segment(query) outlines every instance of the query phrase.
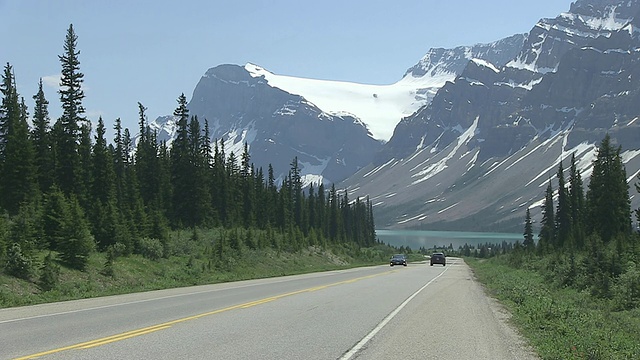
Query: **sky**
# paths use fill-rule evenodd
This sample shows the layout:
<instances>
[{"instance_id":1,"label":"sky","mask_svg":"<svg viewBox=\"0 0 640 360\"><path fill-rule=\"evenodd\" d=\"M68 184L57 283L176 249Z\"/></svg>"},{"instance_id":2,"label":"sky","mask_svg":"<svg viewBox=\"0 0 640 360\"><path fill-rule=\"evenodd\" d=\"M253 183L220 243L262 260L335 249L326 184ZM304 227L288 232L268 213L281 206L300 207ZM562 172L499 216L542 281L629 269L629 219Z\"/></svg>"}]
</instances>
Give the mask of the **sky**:
<instances>
[{"instance_id":1,"label":"sky","mask_svg":"<svg viewBox=\"0 0 640 360\"><path fill-rule=\"evenodd\" d=\"M61 114L58 90L61 65L58 56L62 54L67 29L71 23L78 37L80 70L84 75L84 84L86 116L95 124L101 115L109 130L117 117L134 135L138 128L138 101L146 107L149 120L172 113L182 92L190 99L196 84L208 69L221 64L256 64L276 74L319 79L382 85L395 83L432 48L445 48L491 42L518 33L527 33L540 18L552 18L570 9L571 0L337 0L205 0L201 1L133 0L0 0L0 61L3 67L8 63L13 67L19 94L24 97L31 114L40 77L43 81L52 123Z\"/></svg>"}]
</instances>

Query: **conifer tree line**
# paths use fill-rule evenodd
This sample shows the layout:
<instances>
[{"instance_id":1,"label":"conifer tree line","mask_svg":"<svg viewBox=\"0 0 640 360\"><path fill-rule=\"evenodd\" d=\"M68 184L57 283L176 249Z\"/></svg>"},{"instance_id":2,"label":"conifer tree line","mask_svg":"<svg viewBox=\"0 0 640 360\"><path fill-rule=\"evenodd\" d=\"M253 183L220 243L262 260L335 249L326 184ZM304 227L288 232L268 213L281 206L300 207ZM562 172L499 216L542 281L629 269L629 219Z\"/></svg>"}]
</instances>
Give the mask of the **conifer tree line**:
<instances>
[{"instance_id":1,"label":"conifer tree line","mask_svg":"<svg viewBox=\"0 0 640 360\"><path fill-rule=\"evenodd\" d=\"M284 233L285 244L256 243L256 246L275 246L294 250L303 245L352 244L357 247L371 246L376 242L372 206L370 199L350 201L347 194L340 194L334 186L327 190L323 184L304 188L297 159L292 160L288 176L278 184L270 164L266 173L252 164L247 143L241 155L225 152L224 141L211 141L207 119L200 122L197 116L190 116L184 94L179 95L174 113L177 119L177 134L171 145L158 141L156 132L149 126L144 105L138 102L139 137L135 139L119 118L115 120L113 142L106 140L107 129L102 118L98 120L96 130L85 116L83 82L74 27L70 24L65 37L63 52L59 57L62 68L59 95L63 114L54 122L50 119L42 82L33 98L35 103L31 119L24 98L18 94L13 68L8 62L4 67L0 86L2 101L0 108L0 214L0 260L13 263L9 267L14 275L21 276L21 269L28 267L35 251L52 250L61 262L73 268L83 269L91 252L117 248L125 254L145 252L150 240L165 247L172 229L204 227L260 229Z\"/></svg>"},{"instance_id":2,"label":"conifer tree line","mask_svg":"<svg viewBox=\"0 0 640 360\"><path fill-rule=\"evenodd\" d=\"M586 192L576 162L574 154L571 158L567 175L561 161L555 175L557 190L554 190L554 180L550 179L546 189L537 244L534 240L531 216L527 210L522 248L522 252L550 259L552 266L543 271L554 274L554 281L563 286L572 286L584 290L590 290L595 295L607 298L615 298L620 307L635 307L640 304L640 273L635 269L640 255L639 234L632 228L632 211L626 172L621 154L621 147L612 145L611 137L607 134L598 146L596 157L592 164L592 172ZM636 218L640 218L640 208L635 211ZM636 189L640 192L640 185L636 184Z\"/></svg>"},{"instance_id":3,"label":"conifer tree line","mask_svg":"<svg viewBox=\"0 0 640 360\"><path fill-rule=\"evenodd\" d=\"M571 157L568 178L566 178L563 163L559 164L555 178L557 179L557 194L554 190L551 178L546 189L544 202L542 206L542 216L537 246L534 241L531 218L528 210L526 215L523 247L529 251L537 251L538 255L561 251L584 251L595 244L591 243L596 239L605 246L613 242L618 242L621 247L633 244L631 214L631 203L629 195L626 172L622 159L620 146L616 147L612 146L610 136L606 135L598 147L596 158L593 162L593 171L585 194L581 175L576 165L575 154Z\"/></svg>"}]
</instances>

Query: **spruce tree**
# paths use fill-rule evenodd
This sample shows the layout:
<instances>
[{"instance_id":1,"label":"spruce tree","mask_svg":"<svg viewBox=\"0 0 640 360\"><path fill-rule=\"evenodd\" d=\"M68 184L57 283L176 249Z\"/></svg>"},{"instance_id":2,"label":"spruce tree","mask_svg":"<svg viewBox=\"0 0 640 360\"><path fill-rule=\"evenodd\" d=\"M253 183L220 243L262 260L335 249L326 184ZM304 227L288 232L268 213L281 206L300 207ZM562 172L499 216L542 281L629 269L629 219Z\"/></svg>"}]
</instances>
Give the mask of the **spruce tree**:
<instances>
[{"instance_id":1,"label":"spruce tree","mask_svg":"<svg viewBox=\"0 0 640 360\"><path fill-rule=\"evenodd\" d=\"M23 204L34 200L38 189L36 177L35 156L33 146L30 137L26 108L24 101L20 102L16 88L15 79L11 66L7 64L3 73L0 88L3 97L0 106L0 188L2 192L0 199L0 206L8 211L10 215L16 215Z\"/></svg>"},{"instance_id":2,"label":"spruce tree","mask_svg":"<svg viewBox=\"0 0 640 360\"><path fill-rule=\"evenodd\" d=\"M102 117L100 117L96 131L95 142L92 153L92 162L91 169L92 173L90 218L96 242L101 250L106 250L109 246L119 242L131 246L125 233L120 214L117 207L116 188L116 179L112 154L107 144L105 137L106 131Z\"/></svg>"},{"instance_id":3,"label":"spruce tree","mask_svg":"<svg viewBox=\"0 0 640 360\"><path fill-rule=\"evenodd\" d=\"M63 243L65 234L64 231L69 225L66 223L74 221L71 218L68 202L61 190L55 184L44 197L42 225L45 243L47 244L47 249L57 251L60 249L60 244Z\"/></svg>"},{"instance_id":4,"label":"spruce tree","mask_svg":"<svg viewBox=\"0 0 640 360\"><path fill-rule=\"evenodd\" d=\"M242 213L243 221L243 225L247 228L254 226L256 222L255 208L256 206L256 189L253 168L250 162L250 157L248 143L245 141L241 158L240 177L242 182L243 202Z\"/></svg>"},{"instance_id":5,"label":"spruce tree","mask_svg":"<svg viewBox=\"0 0 640 360\"><path fill-rule=\"evenodd\" d=\"M157 184L154 172L156 156L156 145L151 142L152 138L150 130L147 124L146 108L142 103L138 102L139 116L139 134L135 154L135 163L136 173L140 187L140 193L144 203L148 205L152 202L157 192Z\"/></svg>"},{"instance_id":6,"label":"spruce tree","mask_svg":"<svg viewBox=\"0 0 640 360\"><path fill-rule=\"evenodd\" d=\"M301 172L299 167L298 158L295 156L290 165L291 166L289 174L290 178L290 188L292 205L291 209L293 216L293 221L299 228L302 224L303 213L303 198L302 185Z\"/></svg>"},{"instance_id":7,"label":"spruce tree","mask_svg":"<svg viewBox=\"0 0 640 360\"><path fill-rule=\"evenodd\" d=\"M526 213L524 233L523 248L524 246L525 251L530 252L534 250L535 246L533 233L532 226L532 222L529 208L527 208Z\"/></svg>"},{"instance_id":8,"label":"spruce tree","mask_svg":"<svg viewBox=\"0 0 640 360\"><path fill-rule=\"evenodd\" d=\"M56 167L56 175L58 184L66 195L76 193L81 180L80 159L78 152L78 147L80 135L80 124L86 120L84 116L85 110L82 104L84 97L82 86L84 75L80 72L77 45L77 37L71 24L67 31L64 45L64 53L59 58L62 68L59 94L63 112L61 116L56 123L57 129L55 133Z\"/></svg>"},{"instance_id":9,"label":"spruce tree","mask_svg":"<svg viewBox=\"0 0 640 360\"><path fill-rule=\"evenodd\" d=\"M31 137L34 145L35 155L35 163L37 170L37 180L41 193L45 193L52 186L54 178L53 167L53 159L51 139L51 127L48 108L49 103L46 99L43 89L43 82L40 78L37 94L33 96L35 103L33 123L33 129L31 133Z\"/></svg>"},{"instance_id":10,"label":"spruce tree","mask_svg":"<svg viewBox=\"0 0 640 360\"><path fill-rule=\"evenodd\" d=\"M552 248L555 241L555 219L554 214L553 191L551 184L550 180L546 190L544 203L542 207L542 215L538 246L539 253L544 254L549 252Z\"/></svg>"},{"instance_id":11,"label":"spruce tree","mask_svg":"<svg viewBox=\"0 0 640 360\"><path fill-rule=\"evenodd\" d=\"M95 250L95 244L93 235L91 233L90 228L79 202L74 194L69 201L69 219L62 230L62 238L58 245L59 255L62 262L71 268L79 270L85 270L89 259L89 255Z\"/></svg>"},{"instance_id":12,"label":"spruce tree","mask_svg":"<svg viewBox=\"0 0 640 360\"><path fill-rule=\"evenodd\" d=\"M214 143L214 151L210 185L212 190L212 205L213 211L216 215L216 223L223 225L227 223L227 187L228 181L226 173L226 161L224 151L224 143L221 139L219 146L217 139Z\"/></svg>"},{"instance_id":13,"label":"spruce tree","mask_svg":"<svg viewBox=\"0 0 640 360\"><path fill-rule=\"evenodd\" d=\"M193 216L193 211L190 205L191 200L189 182L192 173L190 172L189 141L188 119L189 119L186 96L182 93L177 100L178 105L173 115L177 117L177 124L176 137L172 143L171 152L171 180L173 191L173 197L172 218L176 226L184 226L189 227Z\"/></svg>"},{"instance_id":14,"label":"spruce tree","mask_svg":"<svg viewBox=\"0 0 640 360\"><path fill-rule=\"evenodd\" d=\"M233 151L229 153L226 163L225 197L225 202L226 226L233 227L241 225L241 207L242 205L240 172L237 157Z\"/></svg>"},{"instance_id":15,"label":"spruce tree","mask_svg":"<svg viewBox=\"0 0 640 360\"><path fill-rule=\"evenodd\" d=\"M555 243L555 248L559 249L565 246L572 248L573 246L571 236L571 229L572 223L569 193L565 185L564 172L562 161L560 161L557 174L558 182L558 201L555 214L555 226L556 230Z\"/></svg>"},{"instance_id":16,"label":"spruce tree","mask_svg":"<svg viewBox=\"0 0 640 360\"><path fill-rule=\"evenodd\" d=\"M571 213L572 225L571 231L574 242L577 249L581 250L585 248L584 202L584 192L582 178L576 164L575 155L574 153L571 158L570 172L569 187L570 185L569 193Z\"/></svg>"},{"instance_id":17,"label":"spruce tree","mask_svg":"<svg viewBox=\"0 0 640 360\"><path fill-rule=\"evenodd\" d=\"M209 226L212 217L210 185L208 179L210 173L209 158L210 154L206 153L207 149L205 137L208 137L208 129L204 131L200 128L200 123L197 116L192 116L189 126L189 159L191 176L189 180L189 185L191 189L191 203L193 214L191 222L191 226Z\"/></svg>"},{"instance_id":18,"label":"spruce tree","mask_svg":"<svg viewBox=\"0 0 640 360\"><path fill-rule=\"evenodd\" d=\"M92 181L92 174L91 170L92 166L92 146L91 133L92 131L90 122L85 122L80 125L80 129L78 149L78 157L80 166L78 170L78 181L75 188L76 188L75 193L83 209L87 209L90 207L89 194Z\"/></svg>"},{"instance_id":19,"label":"spruce tree","mask_svg":"<svg viewBox=\"0 0 640 360\"><path fill-rule=\"evenodd\" d=\"M328 235L331 240L337 242L340 230L339 215L339 197L336 190L335 185L332 185L328 197L328 203L329 208L328 213L328 227L329 231Z\"/></svg>"},{"instance_id":20,"label":"spruce tree","mask_svg":"<svg viewBox=\"0 0 640 360\"><path fill-rule=\"evenodd\" d=\"M628 191L629 186L626 181L626 171L620 153L622 148L611 145L611 137L607 134L599 146L597 156L593 164L593 169L586 197L588 226L591 234L598 234L605 245L619 235L626 238L631 232L631 218L630 201Z\"/></svg>"}]
</instances>

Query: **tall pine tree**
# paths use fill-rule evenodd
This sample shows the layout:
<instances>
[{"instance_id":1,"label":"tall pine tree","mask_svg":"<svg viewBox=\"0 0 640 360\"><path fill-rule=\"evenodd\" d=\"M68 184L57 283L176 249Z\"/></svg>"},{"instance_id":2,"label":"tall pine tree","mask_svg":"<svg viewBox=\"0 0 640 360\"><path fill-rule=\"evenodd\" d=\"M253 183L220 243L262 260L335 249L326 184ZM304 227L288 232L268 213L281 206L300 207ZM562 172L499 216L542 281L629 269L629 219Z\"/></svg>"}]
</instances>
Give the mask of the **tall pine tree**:
<instances>
[{"instance_id":1,"label":"tall pine tree","mask_svg":"<svg viewBox=\"0 0 640 360\"><path fill-rule=\"evenodd\" d=\"M544 254L550 252L555 242L555 221L554 212L553 191L550 180L546 190L544 203L542 207L542 214L541 227L540 229L538 247L539 253Z\"/></svg>"},{"instance_id":2,"label":"tall pine tree","mask_svg":"<svg viewBox=\"0 0 640 360\"><path fill-rule=\"evenodd\" d=\"M523 232L524 237L523 244L525 251L530 252L534 251L535 246L532 226L532 222L529 208L527 208L526 213L524 233Z\"/></svg>"},{"instance_id":3,"label":"tall pine tree","mask_svg":"<svg viewBox=\"0 0 640 360\"><path fill-rule=\"evenodd\" d=\"M617 236L627 237L631 232L631 218L630 201L628 191L629 186L626 181L626 171L620 153L622 148L611 145L611 137L607 134L599 146L597 156L593 164L593 170L586 195L588 227L591 233L599 235L604 243L606 244Z\"/></svg>"},{"instance_id":4,"label":"tall pine tree","mask_svg":"<svg viewBox=\"0 0 640 360\"><path fill-rule=\"evenodd\" d=\"M558 201L555 214L555 225L556 229L555 244L555 248L559 249L566 246L573 248L573 242L571 238L571 225L572 227L570 201L569 194L565 184L564 171L562 161L559 162L557 177L558 179Z\"/></svg>"},{"instance_id":5,"label":"tall pine tree","mask_svg":"<svg viewBox=\"0 0 640 360\"><path fill-rule=\"evenodd\" d=\"M46 99L43 89L43 82L40 78L37 94L33 96L35 103L33 123L33 128L31 135L34 145L37 173L37 180L41 192L44 193L53 185L54 178L53 167L53 159L51 139L51 127L48 108L49 103Z\"/></svg>"},{"instance_id":6,"label":"tall pine tree","mask_svg":"<svg viewBox=\"0 0 640 360\"><path fill-rule=\"evenodd\" d=\"M2 192L0 199L0 207L4 208L12 215L17 214L21 205L33 201L38 189L36 181L35 155L29 134L29 128L27 120L26 106L19 101L12 67L8 63L4 70L0 87L3 98L0 107L0 188Z\"/></svg>"},{"instance_id":7,"label":"tall pine tree","mask_svg":"<svg viewBox=\"0 0 640 360\"><path fill-rule=\"evenodd\" d=\"M78 192L81 180L80 157L78 150L80 135L80 124L86 120L84 116L85 110L82 104L84 97L82 86L84 76L80 71L79 52L76 48L78 38L74 31L73 25L69 25L64 44L64 53L59 58L62 68L59 94L62 107L62 114L56 123L54 142L56 154L56 176L58 185L66 195L74 194Z\"/></svg>"},{"instance_id":8,"label":"tall pine tree","mask_svg":"<svg viewBox=\"0 0 640 360\"><path fill-rule=\"evenodd\" d=\"M570 173L569 183L570 187L569 191L572 225L571 233L575 245L578 250L582 250L585 246L584 213L584 192L582 178L580 172L577 167L574 153L571 158Z\"/></svg>"}]
</instances>

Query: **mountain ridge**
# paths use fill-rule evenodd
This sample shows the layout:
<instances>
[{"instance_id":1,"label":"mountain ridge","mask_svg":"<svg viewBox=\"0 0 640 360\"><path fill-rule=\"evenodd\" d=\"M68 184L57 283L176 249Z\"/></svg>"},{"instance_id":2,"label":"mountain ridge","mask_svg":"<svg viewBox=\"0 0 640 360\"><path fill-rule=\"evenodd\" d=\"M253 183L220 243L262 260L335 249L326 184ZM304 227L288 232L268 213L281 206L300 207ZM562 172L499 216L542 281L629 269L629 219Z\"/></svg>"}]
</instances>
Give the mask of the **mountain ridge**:
<instances>
[{"instance_id":1,"label":"mountain ridge","mask_svg":"<svg viewBox=\"0 0 640 360\"><path fill-rule=\"evenodd\" d=\"M526 208L531 210L534 219L539 220L544 190L555 174L560 161L567 170L570 156L575 153L586 185L597 145L608 132L616 144L624 144L623 155L632 182L638 171L639 128L636 120L639 113L637 85L640 44L631 25L637 21L638 1L596 2L586 0L573 3L574 13L564 13L553 19L543 19L533 27L520 53L503 67L494 69L472 61L452 83L442 88L430 104L399 123L394 134L374 163L343 183L356 196L369 196L375 200L381 226L392 228L409 228L485 230L520 230ZM631 188L632 205L638 207L638 198ZM412 198L400 196L400 192L410 193Z\"/></svg>"},{"instance_id":2,"label":"mountain ridge","mask_svg":"<svg viewBox=\"0 0 640 360\"><path fill-rule=\"evenodd\" d=\"M313 182L336 183L350 193L348 198L367 197L373 199L377 223L383 228L398 228L519 231L527 208L531 210L534 221L539 220L545 188L554 177L560 162L568 169L568 160L574 153L586 185L598 144L605 134L611 134L613 143L621 145L631 184L640 170L640 113L638 88L640 47L637 26L640 0L611 1L580 0L573 3L569 11L535 23L529 33L511 36L493 43L444 49L432 49L397 82L390 85L370 85L297 78L274 74L254 64L217 66L208 70L197 85L189 105L191 114L207 120L212 127L212 139L224 141L226 150L239 152L247 142L255 166L277 165L276 178L283 179L293 158L299 159L301 173L307 184ZM171 139L171 117L165 117L152 124L164 134L158 138ZM640 199L631 187L633 207L640 206Z\"/></svg>"}]
</instances>

